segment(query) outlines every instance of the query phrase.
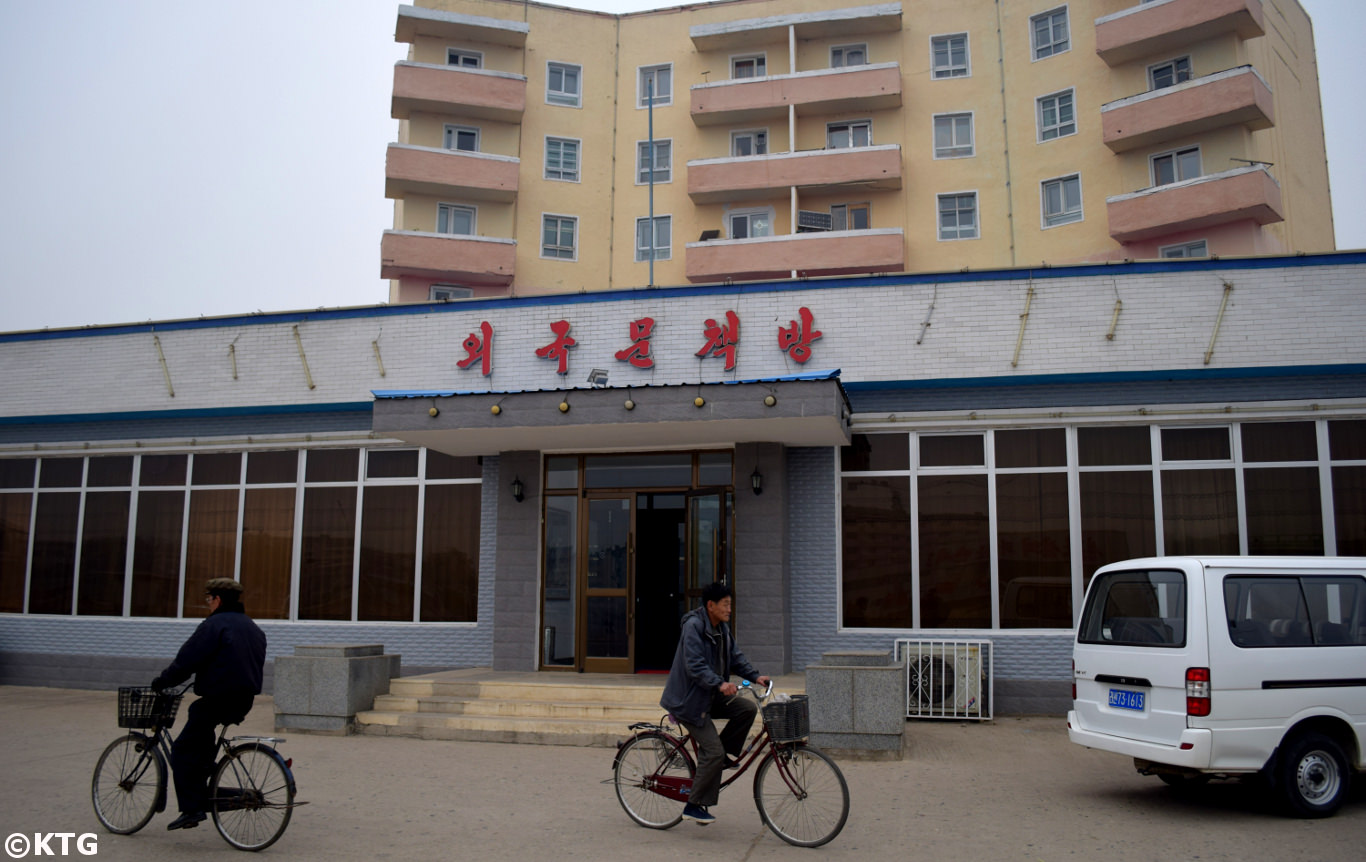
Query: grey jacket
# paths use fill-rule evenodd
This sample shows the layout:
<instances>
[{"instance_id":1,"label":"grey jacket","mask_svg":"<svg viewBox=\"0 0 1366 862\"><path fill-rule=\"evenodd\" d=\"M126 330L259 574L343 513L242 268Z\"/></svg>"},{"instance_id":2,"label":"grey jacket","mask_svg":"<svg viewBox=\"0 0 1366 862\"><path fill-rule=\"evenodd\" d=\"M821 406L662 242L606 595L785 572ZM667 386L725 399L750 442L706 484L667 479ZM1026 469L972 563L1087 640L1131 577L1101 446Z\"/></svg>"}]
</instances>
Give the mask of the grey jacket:
<instances>
[{"instance_id":1,"label":"grey jacket","mask_svg":"<svg viewBox=\"0 0 1366 862\"><path fill-rule=\"evenodd\" d=\"M692 610L682 618L682 632L660 705L677 719L687 724L698 725L707 717L715 691L734 673L753 683L759 675L736 645L728 624L723 622L715 630L710 626L705 607Z\"/></svg>"}]
</instances>

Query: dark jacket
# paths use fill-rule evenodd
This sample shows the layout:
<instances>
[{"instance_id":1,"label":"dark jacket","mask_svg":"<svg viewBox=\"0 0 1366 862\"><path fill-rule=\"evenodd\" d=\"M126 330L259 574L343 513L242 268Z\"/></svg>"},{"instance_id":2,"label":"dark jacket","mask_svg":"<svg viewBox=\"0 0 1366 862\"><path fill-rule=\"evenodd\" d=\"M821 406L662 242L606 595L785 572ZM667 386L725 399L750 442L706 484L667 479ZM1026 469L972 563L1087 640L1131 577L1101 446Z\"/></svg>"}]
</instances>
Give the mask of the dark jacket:
<instances>
[{"instance_id":1,"label":"dark jacket","mask_svg":"<svg viewBox=\"0 0 1366 862\"><path fill-rule=\"evenodd\" d=\"M195 675L194 692L202 697L255 695L261 692L266 646L266 638L263 632L245 613L241 604L224 604L202 622L181 648L173 661L153 683L153 687L162 688L176 685Z\"/></svg>"},{"instance_id":2,"label":"dark jacket","mask_svg":"<svg viewBox=\"0 0 1366 862\"><path fill-rule=\"evenodd\" d=\"M703 606L690 612L682 618L682 630L674 660L660 704L678 720L691 725L700 725L710 709L714 693L734 673L753 683L759 675L735 644L728 623L722 622L713 630Z\"/></svg>"}]
</instances>

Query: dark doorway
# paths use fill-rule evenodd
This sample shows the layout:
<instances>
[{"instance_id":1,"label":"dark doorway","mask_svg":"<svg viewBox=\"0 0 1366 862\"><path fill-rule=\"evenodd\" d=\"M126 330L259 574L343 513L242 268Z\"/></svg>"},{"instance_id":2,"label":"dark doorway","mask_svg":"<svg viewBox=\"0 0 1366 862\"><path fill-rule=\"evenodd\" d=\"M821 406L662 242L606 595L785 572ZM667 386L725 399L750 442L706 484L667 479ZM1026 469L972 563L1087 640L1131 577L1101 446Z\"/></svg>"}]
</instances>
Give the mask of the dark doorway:
<instances>
[{"instance_id":1,"label":"dark doorway","mask_svg":"<svg viewBox=\"0 0 1366 862\"><path fill-rule=\"evenodd\" d=\"M637 672L666 671L670 668L680 632L680 620L686 609L686 497L680 493L639 493L636 502L636 635L635 668Z\"/></svg>"}]
</instances>

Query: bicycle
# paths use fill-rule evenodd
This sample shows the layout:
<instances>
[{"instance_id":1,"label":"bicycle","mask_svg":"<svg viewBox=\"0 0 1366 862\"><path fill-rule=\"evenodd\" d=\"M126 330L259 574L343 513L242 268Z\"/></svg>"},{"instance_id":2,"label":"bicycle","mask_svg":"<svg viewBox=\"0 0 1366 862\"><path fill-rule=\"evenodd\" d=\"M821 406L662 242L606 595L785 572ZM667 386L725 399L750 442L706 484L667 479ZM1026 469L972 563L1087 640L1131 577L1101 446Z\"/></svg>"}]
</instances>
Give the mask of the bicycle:
<instances>
[{"instance_id":1,"label":"bicycle","mask_svg":"<svg viewBox=\"0 0 1366 862\"><path fill-rule=\"evenodd\" d=\"M739 693L749 692L761 706L763 720L760 732L745 744L733 773L722 781L722 790L733 783L758 761L753 787L754 800L763 823L781 839L796 846L819 847L839 835L849 814L849 790L840 769L829 756L806 741L809 734L809 714L805 696L795 696L790 702L763 704L772 695L772 681L762 695L746 681L741 684ZM631 737L619 743L613 764L613 780L617 797L627 815L643 827L666 830L680 822L692 788L698 750L697 742L684 728L682 737L665 725L678 723L667 714L658 723L640 722L630 725Z\"/></svg>"},{"instance_id":2,"label":"bicycle","mask_svg":"<svg viewBox=\"0 0 1366 862\"><path fill-rule=\"evenodd\" d=\"M145 826L156 812L165 811L167 800L167 765L170 759L169 731L187 686L176 691L161 693L147 687L120 687L118 707L119 726L131 731L108 745L97 762L91 784L91 796L95 814L105 829L117 834L133 834ZM228 725L222 726L215 746L223 753L215 765L209 787L209 813L218 832L235 849L259 852L276 842L289 824L293 808L306 803L295 802L296 784L291 770L292 760L283 758L274 747L284 738L251 736L226 737Z\"/></svg>"}]
</instances>

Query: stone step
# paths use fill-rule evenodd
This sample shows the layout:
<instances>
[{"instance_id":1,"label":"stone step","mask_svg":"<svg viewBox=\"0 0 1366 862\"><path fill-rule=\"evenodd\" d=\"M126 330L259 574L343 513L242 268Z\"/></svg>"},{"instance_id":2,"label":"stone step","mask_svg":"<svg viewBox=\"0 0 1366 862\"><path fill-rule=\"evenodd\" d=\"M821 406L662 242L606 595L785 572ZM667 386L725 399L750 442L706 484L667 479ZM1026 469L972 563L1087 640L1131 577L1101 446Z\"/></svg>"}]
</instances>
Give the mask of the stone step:
<instances>
[{"instance_id":1,"label":"stone step","mask_svg":"<svg viewBox=\"0 0 1366 862\"><path fill-rule=\"evenodd\" d=\"M420 677L394 678L390 683L390 694L395 696L416 697L444 697L556 702L619 703L641 705L657 705L663 691L663 684L646 686L639 685L623 686L607 684L581 684L516 681L492 681L446 680Z\"/></svg>"},{"instance_id":2,"label":"stone step","mask_svg":"<svg viewBox=\"0 0 1366 862\"><path fill-rule=\"evenodd\" d=\"M435 739L605 747L612 748L630 735L629 722L600 719L461 715L429 712L382 712L373 710L356 714L356 730L368 735L391 735Z\"/></svg>"},{"instance_id":3,"label":"stone step","mask_svg":"<svg viewBox=\"0 0 1366 862\"><path fill-rule=\"evenodd\" d=\"M462 696L438 695L415 697L389 694L376 697L372 712L411 712L534 718L538 717L596 719L624 722L659 720L664 711L657 702L646 704L613 702L597 703L582 701L560 701L490 698L473 698Z\"/></svg>"}]
</instances>

